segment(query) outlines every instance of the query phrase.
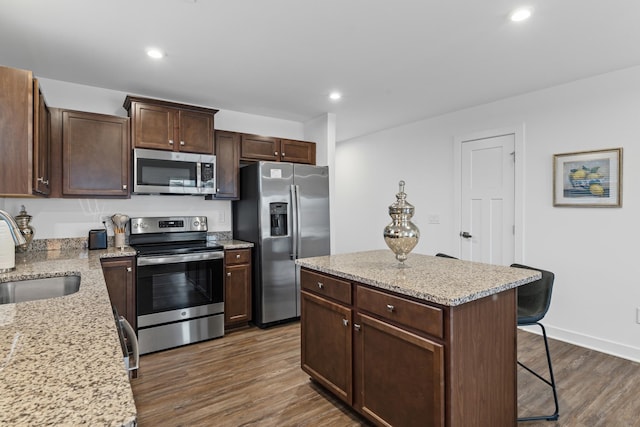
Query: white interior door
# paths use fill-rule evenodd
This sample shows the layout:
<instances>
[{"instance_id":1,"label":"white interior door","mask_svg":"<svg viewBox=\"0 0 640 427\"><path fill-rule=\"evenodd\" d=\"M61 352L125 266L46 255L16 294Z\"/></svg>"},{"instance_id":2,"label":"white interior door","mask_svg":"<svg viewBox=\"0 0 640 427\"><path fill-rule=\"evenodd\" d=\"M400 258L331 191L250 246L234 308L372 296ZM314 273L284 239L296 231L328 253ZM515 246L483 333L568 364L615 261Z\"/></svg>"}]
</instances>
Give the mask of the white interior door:
<instances>
[{"instance_id":1,"label":"white interior door","mask_svg":"<svg viewBox=\"0 0 640 427\"><path fill-rule=\"evenodd\" d=\"M462 141L461 148L461 208L460 253L461 259L502 265L509 265L515 261L515 203L514 186L515 176L514 172L515 134L509 134L486 138Z\"/></svg>"}]
</instances>

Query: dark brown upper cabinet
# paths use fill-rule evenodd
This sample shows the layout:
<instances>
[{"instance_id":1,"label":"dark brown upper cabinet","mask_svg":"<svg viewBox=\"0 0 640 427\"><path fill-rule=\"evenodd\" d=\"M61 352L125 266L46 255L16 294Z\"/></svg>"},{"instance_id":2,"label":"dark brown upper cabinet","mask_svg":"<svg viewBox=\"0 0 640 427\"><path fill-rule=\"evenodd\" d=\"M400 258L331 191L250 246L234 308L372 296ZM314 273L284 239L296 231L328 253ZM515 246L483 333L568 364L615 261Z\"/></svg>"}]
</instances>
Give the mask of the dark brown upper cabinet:
<instances>
[{"instance_id":1,"label":"dark brown upper cabinet","mask_svg":"<svg viewBox=\"0 0 640 427\"><path fill-rule=\"evenodd\" d=\"M34 106L34 127L33 150L33 165L32 184L33 192L39 194L47 196L51 193L51 136L50 132L51 126L51 114L39 87L38 80L34 78L33 82Z\"/></svg>"},{"instance_id":2,"label":"dark brown upper cabinet","mask_svg":"<svg viewBox=\"0 0 640 427\"><path fill-rule=\"evenodd\" d=\"M274 137L246 134L241 134L241 140L240 159L244 161L280 161L297 163L316 164L316 144L312 142L283 139Z\"/></svg>"},{"instance_id":3,"label":"dark brown upper cabinet","mask_svg":"<svg viewBox=\"0 0 640 427\"><path fill-rule=\"evenodd\" d=\"M34 79L31 71L5 67L0 67L0 140L2 151L0 158L0 195L24 197L34 195L48 195L50 191L49 183L50 159L50 149L48 108L40 92L38 82Z\"/></svg>"},{"instance_id":4,"label":"dark brown upper cabinet","mask_svg":"<svg viewBox=\"0 0 640 427\"><path fill-rule=\"evenodd\" d=\"M314 165L316 164L316 144L312 142L284 139L280 139L281 161L309 164Z\"/></svg>"},{"instance_id":5,"label":"dark brown upper cabinet","mask_svg":"<svg viewBox=\"0 0 640 427\"><path fill-rule=\"evenodd\" d=\"M215 154L214 147L214 116L218 110L146 98L127 96L124 103L124 107L129 113L131 120L132 145L136 148L141 148L209 154Z\"/></svg>"},{"instance_id":6,"label":"dark brown upper cabinet","mask_svg":"<svg viewBox=\"0 0 640 427\"><path fill-rule=\"evenodd\" d=\"M130 136L129 119L130 118L69 110L61 110L62 156L62 196L81 197L111 197L126 198L130 196L129 181Z\"/></svg>"},{"instance_id":7,"label":"dark brown upper cabinet","mask_svg":"<svg viewBox=\"0 0 640 427\"><path fill-rule=\"evenodd\" d=\"M217 189L216 194L212 198L218 199L237 200L239 197L239 180L240 154L240 133L217 130L215 132L215 145L217 176L216 175Z\"/></svg>"}]
</instances>

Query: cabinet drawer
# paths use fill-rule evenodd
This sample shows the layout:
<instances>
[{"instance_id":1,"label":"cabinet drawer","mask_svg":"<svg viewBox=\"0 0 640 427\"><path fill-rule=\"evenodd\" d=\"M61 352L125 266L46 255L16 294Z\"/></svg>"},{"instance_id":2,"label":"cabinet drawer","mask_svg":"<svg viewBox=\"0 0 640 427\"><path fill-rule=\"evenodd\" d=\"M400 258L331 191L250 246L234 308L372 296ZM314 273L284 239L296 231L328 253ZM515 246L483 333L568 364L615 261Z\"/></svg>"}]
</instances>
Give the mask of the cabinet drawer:
<instances>
[{"instance_id":1,"label":"cabinet drawer","mask_svg":"<svg viewBox=\"0 0 640 427\"><path fill-rule=\"evenodd\" d=\"M251 249L235 249L233 250L225 250L225 264L230 265L247 264L251 262Z\"/></svg>"},{"instance_id":2,"label":"cabinet drawer","mask_svg":"<svg viewBox=\"0 0 640 427\"><path fill-rule=\"evenodd\" d=\"M325 296L344 303L350 305L352 304L352 299L351 284L350 282L302 269L301 272L301 288L323 296Z\"/></svg>"},{"instance_id":3,"label":"cabinet drawer","mask_svg":"<svg viewBox=\"0 0 640 427\"><path fill-rule=\"evenodd\" d=\"M439 338L443 338L443 314L442 309L424 304L405 299L372 289L361 286L358 286L356 295L358 311L366 311L396 323L428 334Z\"/></svg>"}]
</instances>

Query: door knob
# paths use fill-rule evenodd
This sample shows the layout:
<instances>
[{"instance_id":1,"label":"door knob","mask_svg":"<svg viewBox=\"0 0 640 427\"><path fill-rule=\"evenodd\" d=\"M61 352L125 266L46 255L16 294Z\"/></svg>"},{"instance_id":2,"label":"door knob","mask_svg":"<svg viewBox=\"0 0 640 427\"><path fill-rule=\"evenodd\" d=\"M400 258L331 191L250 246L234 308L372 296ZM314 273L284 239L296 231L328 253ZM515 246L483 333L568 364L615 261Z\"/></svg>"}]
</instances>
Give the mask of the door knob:
<instances>
[{"instance_id":1,"label":"door knob","mask_svg":"<svg viewBox=\"0 0 640 427\"><path fill-rule=\"evenodd\" d=\"M464 232L460 232L460 236L467 239L472 237L472 235L465 231Z\"/></svg>"}]
</instances>

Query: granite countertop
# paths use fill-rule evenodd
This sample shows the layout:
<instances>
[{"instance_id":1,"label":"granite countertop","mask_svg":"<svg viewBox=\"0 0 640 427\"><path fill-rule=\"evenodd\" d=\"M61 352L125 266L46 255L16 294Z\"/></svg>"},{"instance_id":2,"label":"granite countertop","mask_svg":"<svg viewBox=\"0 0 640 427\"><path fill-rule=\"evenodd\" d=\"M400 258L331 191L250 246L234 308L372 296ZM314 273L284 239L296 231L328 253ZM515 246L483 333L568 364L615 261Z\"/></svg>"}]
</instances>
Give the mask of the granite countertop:
<instances>
[{"instance_id":1,"label":"granite countertop","mask_svg":"<svg viewBox=\"0 0 640 427\"><path fill-rule=\"evenodd\" d=\"M311 269L427 301L448 306L456 306L537 280L542 276L536 271L417 254L410 254L404 268L399 268L393 253L387 249L298 259L296 264Z\"/></svg>"},{"instance_id":2,"label":"granite countertop","mask_svg":"<svg viewBox=\"0 0 640 427\"><path fill-rule=\"evenodd\" d=\"M253 243L240 240L230 239L232 240L217 240L217 243L223 245L223 246L225 250L240 249L247 248L251 248L255 245Z\"/></svg>"},{"instance_id":3,"label":"granite countertop","mask_svg":"<svg viewBox=\"0 0 640 427\"><path fill-rule=\"evenodd\" d=\"M101 258L136 256L134 248L95 250L78 249L82 239L53 239L40 242L39 250L16 254L16 271L0 274L0 282L72 275L81 275L81 282L79 292L64 297L10 304L0 304L0 425L75 425L134 426L136 422L136 407L124 363L110 302L100 263ZM227 250L253 247L254 243L233 239L216 240Z\"/></svg>"},{"instance_id":4,"label":"granite countertop","mask_svg":"<svg viewBox=\"0 0 640 427\"><path fill-rule=\"evenodd\" d=\"M0 425L73 425L134 426L136 422L136 407L125 366L99 258L108 257L133 256L136 252L129 247L123 250L111 249L91 251L79 249L28 252L16 255L16 271L0 274L0 282L66 275L81 275L79 292L63 297L9 304L0 304Z\"/></svg>"}]
</instances>

